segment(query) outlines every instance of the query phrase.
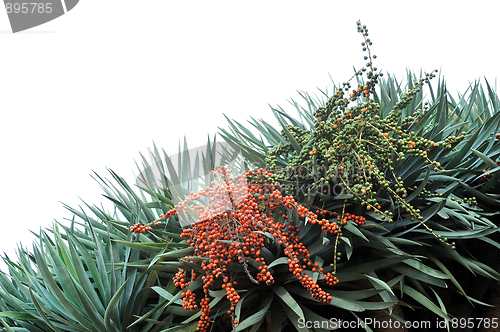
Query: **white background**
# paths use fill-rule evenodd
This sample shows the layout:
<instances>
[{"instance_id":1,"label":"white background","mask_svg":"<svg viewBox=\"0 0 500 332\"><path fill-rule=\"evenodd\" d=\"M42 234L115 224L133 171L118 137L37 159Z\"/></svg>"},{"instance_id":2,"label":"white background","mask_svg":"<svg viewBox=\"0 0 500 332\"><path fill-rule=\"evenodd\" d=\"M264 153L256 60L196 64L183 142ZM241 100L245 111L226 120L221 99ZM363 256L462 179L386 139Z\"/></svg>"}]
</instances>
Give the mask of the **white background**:
<instances>
[{"instance_id":1,"label":"white background","mask_svg":"<svg viewBox=\"0 0 500 332\"><path fill-rule=\"evenodd\" d=\"M107 166L132 183L137 172L135 162L155 144L169 153L175 153L180 139L186 136L191 148L206 144L207 134L214 135L218 126L227 127L223 114L243 122L251 116L273 121L268 105L279 105L294 113L287 101L290 97L298 99L297 90L312 92L332 86L329 75L337 82L343 82L353 75L353 66L359 68L365 63L355 22L360 19L369 29L373 53L378 56L376 66L403 79L406 68L428 71L440 68L451 91L465 91L470 82L485 76L492 85L499 76L498 9L497 1L462 2L458 1L247 1L178 1L82 0L73 10L58 19L22 33L12 34L6 12L0 10L0 145L1 194L0 199L0 250L14 259L17 242L30 249L33 237L28 230L38 231L50 227L54 219L67 224L71 215L60 202L77 208L84 201L90 204L109 206L98 185L90 176L92 170L108 178Z\"/></svg>"}]
</instances>

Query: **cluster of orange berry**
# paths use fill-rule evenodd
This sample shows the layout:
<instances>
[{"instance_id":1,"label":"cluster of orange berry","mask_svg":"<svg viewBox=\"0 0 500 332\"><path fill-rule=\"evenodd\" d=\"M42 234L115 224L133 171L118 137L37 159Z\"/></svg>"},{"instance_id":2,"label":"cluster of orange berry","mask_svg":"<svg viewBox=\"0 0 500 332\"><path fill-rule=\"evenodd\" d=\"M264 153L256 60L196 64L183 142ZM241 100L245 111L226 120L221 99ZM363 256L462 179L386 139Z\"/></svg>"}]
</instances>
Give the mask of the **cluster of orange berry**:
<instances>
[{"instance_id":1,"label":"cluster of orange berry","mask_svg":"<svg viewBox=\"0 0 500 332\"><path fill-rule=\"evenodd\" d=\"M166 214L165 215L161 214L159 219L156 220L151 223L144 225L137 223L130 227L130 231L136 233L144 233L151 230L151 225L158 225L160 220L163 219L168 219L174 215L178 216L179 214L175 208L171 210Z\"/></svg>"},{"instance_id":2,"label":"cluster of orange berry","mask_svg":"<svg viewBox=\"0 0 500 332\"><path fill-rule=\"evenodd\" d=\"M182 289L186 288L190 283L196 279L197 274L192 271L190 281L186 274L186 271L182 270L174 275L173 280L175 286ZM195 294L189 289L181 294L183 298L183 305L184 309L193 311L199 308L198 307L195 301Z\"/></svg>"},{"instance_id":3,"label":"cluster of orange berry","mask_svg":"<svg viewBox=\"0 0 500 332\"><path fill-rule=\"evenodd\" d=\"M130 227L130 231L136 233L145 233L146 231L150 231L152 228L150 226L146 226L139 223L137 223Z\"/></svg>"},{"instance_id":4,"label":"cluster of orange berry","mask_svg":"<svg viewBox=\"0 0 500 332\"><path fill-rule=\"evenodd\" d=\"M340 227L350 219L361 225L365 222L365 218L346 213L337 217L337 222L320 216L335 216L337 213L317 209L316 213L297 203L292 196L283 196L272 182L273 177L270 172L261 169L244 173L231 178L230 170L221 166L211 173L218 181L212 181L212 186L191 194L173 209L150 224L152 224L186 211L190 208L198 213L199 219L181 234L194 249L194 254L182 259L200 265L203 284L204 297L198 305L194 291L184 290L195 278L197 274L180 269L174 277L175 286L182 289L184 308L188 310L201 309L202 315L197 329L204 332L209 324L210 305L209 288L213 287L216 279L222 278L222 288L226 290L230 306L228 313L232 318L234 327L238 321L235 316L235 307L241 298L233 287L238 283L234 278L244 272L229 271L228 265L232 263L239 263L250 280L255 283L265 283L268 287L274 283L274 279L260 250L272 239L284 248L283 252L288 258L289 269L314 298L328 304L333 298L319 286L315 280L304 272L308 269L321 275L320 280L331 286L339 282L334 273L328 272L324 273L322 267L312 262L310 253L297 235L300 231L293 221L290 211L296 211L299 217L313 224L319 224L323 230L341 237ZM208 200L208 204L187 206L187 202L198 199L203 196ZM254 266L259 266L254 277L248 267L249 261ZM132 231L142 230L151 225L131 227Z\"/></svg>"},{"instance_id":5,"label":"cluster of orange berry","mask_svg":"<svg viewBox=\"0 0 500 332\"><path fill-rule=\"evenodd\" d=\"M480 177L480 181L485 181L487 178L488 177L492 176L491 172L490 174L487 174ZM492 169L488 167L488 168L485 169L481 172L484 173L485 173L491 170ZM500 161L498 161L496 162L499 167L500 165ZM500 136L499 134L496 135L499 135Z\"/></svg>"}]
</instances>

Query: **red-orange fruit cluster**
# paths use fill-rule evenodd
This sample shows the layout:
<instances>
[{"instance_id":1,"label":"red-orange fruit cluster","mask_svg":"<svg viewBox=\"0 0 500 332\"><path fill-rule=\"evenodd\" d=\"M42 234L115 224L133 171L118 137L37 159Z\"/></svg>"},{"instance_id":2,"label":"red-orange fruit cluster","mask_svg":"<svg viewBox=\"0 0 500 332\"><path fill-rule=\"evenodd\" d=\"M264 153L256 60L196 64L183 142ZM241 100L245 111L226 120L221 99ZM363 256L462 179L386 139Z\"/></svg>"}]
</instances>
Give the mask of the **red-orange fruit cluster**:
<instances>
[{"instance_id":1,"label":"red-orange fruit cluster","mask_svg":"<svg viewBox=\"0 0 500 332\"><path fill-rule=\"evenodd\" d=\"M491 172L490 174L484 175L480 177L480 181L484 181L488 178L487 177L492 175ZM484 173L485 173L491 170L492 169L488 167L487 169L486 167L486 169L481 172ZM500 165L500 161L499 161L497 162L496 162L499 167Z\"/></svg>"},{"instance_id":2,"label":"red-orange fruit cluster","mask_svg":"<svg viewBox=\"0 0 500 332\"><path fill-rule=\"evenodd\" d=\"M152 229L150 226L141 225L140 223L137 223L130 227L130 231L136 233L144 233Z\"/></svg>"},{"instance_id":3,"label":"red-orange fruit cluster","mask_svg":"<svg viewBox=\"0 0 500 332\"><path fill-rule=\"evenodd\" d=\"M165 215L161 214L159 219L156 220L151 223L146 225L142 225L139 223L137 223L130 227L130 231L136 233L146 233L144 232L149 231L152 229L151 226L152 224L157 225L159 224L159 220L163 219L167 219L170 218L175 215L178 216L179 214L176 208L173 209L172 209Z\"/></svg>"},{"instance_id":4,"label":"red-orange fruit cluster","mask_svg":"<svg viewBox=\"0 0 500 332\"><path fill-rule=\"evenodd\" d=\"M179 288L183 289L187 287L190 283L196 279L197 275L196 273L191 273L191 277L189 281L184 269L175 274L173 278L174 285ZM197 304L196 305L196 300L194 292L189 289L184 292L182 292L183 304L184 309L193 311L199 308Z\"/></svg>"},{"instance_id":5,"label":"red-orange fruit cluster","mask_svg":"<svg viewBox=\"0 0 500 332\"><path fill-rule=\"evenodd\" d=\"M165 215L153 223L188 210L187 203L203 196L207 198L209 203L205 205L189 205L198 214L199 220L181 234L194 249L194 256L182 258L201 265L204 296L198 306L194 292L187 290L182 292L184 308L188 310L201 309L202 313L198 327L198 331L207 331L210 313L208 289L213 286L215 279L222 278L222 287L227 291L227 298L231 304L229 312L235 325L237 321L234 310L240 298L234 286L237 282L233 279L237 275L228 270L229 263L238 263L242 265L247 276L253 283L264 283L269 286L274 283L274 279L262 254L261 250L271 237L284 248L284 254L289 257L289 269L314 298L327 304L332 301L331 295L323 290L312 277L303 272L308 269L321 275L321 280L331 287L340 281L331 273L323 273L323 268L317 263L311 262L311 256L297 234L301 231L289 216L292 210L297 211L298 215L313 224L319 224L324 231L341 236L337 222L317 217L328 215L333 216L337 213L316 209L316 214L297 202L292 196L284 196L269 180L271 174L261 169L240 174L232 178L228 169L221 167L211 173L219 180L212 182L212 186L195 193L191 192L188 197ZM190 279L185 271L180 269L174 277L175 286L184 290L197 275L192 273ZM337 216L340 225L350 219L361 225L365 222L364 218L345 213L342 218ZM249 260L255 261L259 266L255 277L248 269ZM130 230L144 229L136 226Z\"/></svg>"}]
</instances>

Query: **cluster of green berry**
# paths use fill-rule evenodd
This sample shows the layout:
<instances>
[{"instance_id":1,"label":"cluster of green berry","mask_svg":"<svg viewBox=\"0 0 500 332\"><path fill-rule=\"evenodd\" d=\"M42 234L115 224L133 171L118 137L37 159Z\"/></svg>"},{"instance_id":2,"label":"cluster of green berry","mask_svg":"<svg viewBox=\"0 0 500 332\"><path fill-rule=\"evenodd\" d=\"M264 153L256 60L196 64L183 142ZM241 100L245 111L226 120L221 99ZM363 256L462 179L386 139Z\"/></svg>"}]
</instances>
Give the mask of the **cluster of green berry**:
<instances>
[{"instance_id":1,"label":"cluster of green berry","mask_svg":"<svg viewBox=\"0 0 500 332\"><path fill-rule=\"evenodd\" d=\"M294 151L294 147L290 144L279 144L269 150L269 154L266 158L266 165L272 168L276 168L276 156L280 154L288 155ZM309 137L309 132L298 127L293 125L287 125L285 131L285 128L281 130L281 136L286 137L288 132L297 143L302 146L306 144Z\"/></svg>"},{"instance_id":2,"label":"cluster of green berry","mask_svg":"<svg viewBox=\"0 0 500 332\"><path fill-rule=\"evenodd\" d=\"M305 131L293 126L287 126L283 133L284 142L271 150L266 161L268 166L278 178L288 185L288 190L294 190L295 196L299 190L305 192L304 196L313 193L326 194L334 185L341 185L343 194L354 202L378 214L380 219L392 222L394 215L392 211L381 209L389 195L394 204L394 208L406 211L411 219L417 218L426 229L441 241L446 242L438 236L425 224L419 210L406 201L408 193L402 178L396 175L398 168L402 166L406 158L411 157L421 158L425 163L433 166L434 171L441 172L439 162L430 159L428 155L440 149L450 149L465 138L465 133L455 136L448 137L441 141L435 142L419 136L413 131L408 132L428 111L428 105L403 118L402 112L411 102L422 86L435 76L434 72L429 73L415 83L414 87L405 93L400 100L384 119L380 115L380 105L372 99L378 80L382 75L373 64L374 55L370 52L371 41L368 37L368 29L358 21L358 30L363 36L362 48L369 54L364 57L369 62L337 91L324 105L316 110L313 130ZM354 78L366 74L367 81L353 89L349 82ZM288 167L284 169L276 168L276 158L288 159Z\"/></svg>"},{"instance_id":3,"label":"cluster of green berry","mask_svg":"<svg viewBox=\"0 0 500 332\"><path fill-rule=\"evenodd\" d=\"M466 203L470 205L477 205L477 198L475 197L467 197L463 199L458 199L454 197L450 197L450 200L454 201L458 203Z\"/></svg>"},{"instance_id":4,"label":"cluster of green berry","mask_svg":"<svg viewBox=\"0 0 500 332\"><path fill-rule=\"evenodd\" d=\"M442 193L435 193L430 191L425 188L421 188L423 189L419 192L418 196L424 198L428 198L441 197L442 195ZM415 186L411 189L416 190L419 188L416 186Z\"/></svg>"}]
</instances>

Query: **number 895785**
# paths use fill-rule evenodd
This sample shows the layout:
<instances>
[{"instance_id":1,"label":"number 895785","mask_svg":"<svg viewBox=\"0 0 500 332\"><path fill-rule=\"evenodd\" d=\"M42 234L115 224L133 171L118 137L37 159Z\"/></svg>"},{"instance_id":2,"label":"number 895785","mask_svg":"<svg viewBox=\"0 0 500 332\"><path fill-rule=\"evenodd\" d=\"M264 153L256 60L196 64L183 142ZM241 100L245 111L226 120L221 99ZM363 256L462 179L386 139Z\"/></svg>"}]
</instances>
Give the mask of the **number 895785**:
<instances>
[{"instance_id":1,"label":"number 895785","mask_svg":"<svg viewBox=\"0 0 500 332\"><path fill-rule=\"evenodd\" d=\"M8 14L13 13L40 13L38 14L47 13L51 13L52 11L51 3L6 3L5 5Z\"/></svg>"}]
</instances>

